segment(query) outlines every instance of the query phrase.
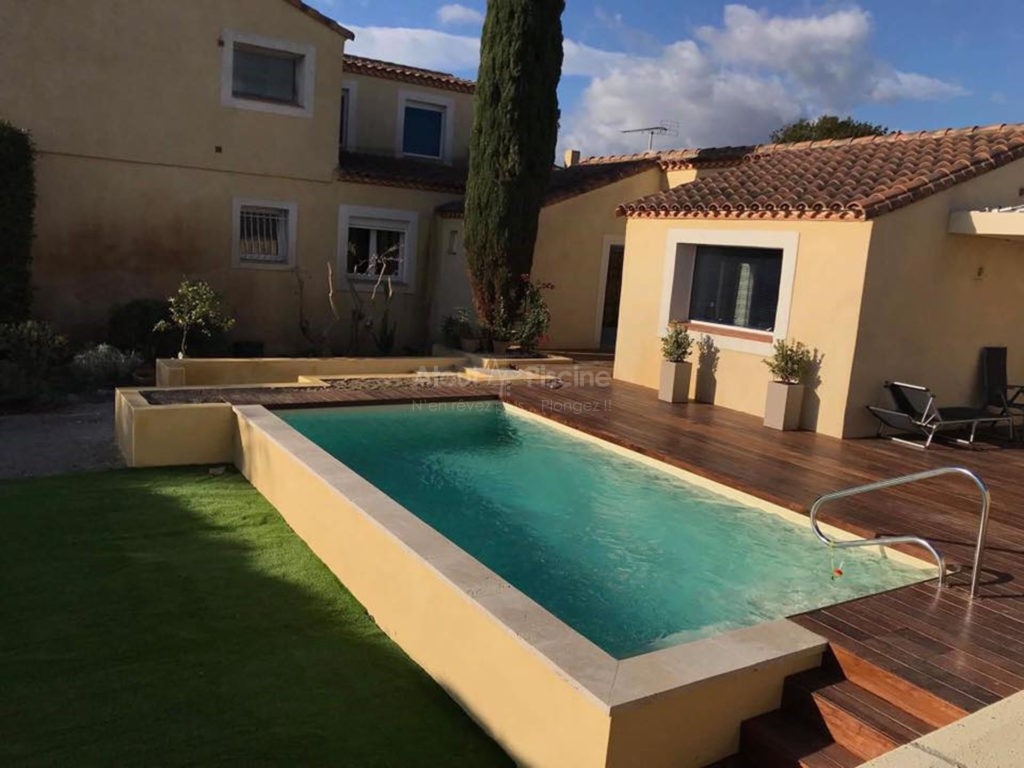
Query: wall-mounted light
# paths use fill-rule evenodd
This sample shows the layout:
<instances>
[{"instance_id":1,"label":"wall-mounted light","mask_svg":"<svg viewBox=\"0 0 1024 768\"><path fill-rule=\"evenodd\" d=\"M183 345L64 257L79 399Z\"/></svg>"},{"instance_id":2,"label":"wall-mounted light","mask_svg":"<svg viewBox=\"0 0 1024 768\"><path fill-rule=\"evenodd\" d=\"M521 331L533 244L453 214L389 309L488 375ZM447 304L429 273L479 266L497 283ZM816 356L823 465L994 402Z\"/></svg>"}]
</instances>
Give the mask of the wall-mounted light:
<instances>
[{"instance_id":1,"label":"wall-mounted light","mask_svg":"<svg viewBox=\"0 0 1024 768\"><path fill-rule=\"evenodd\" d=\"M447 253L449 255L456 255L456 241L459 233L457 229L452 229L449 233L449 239Z\"/></svg>"}]
</instances>

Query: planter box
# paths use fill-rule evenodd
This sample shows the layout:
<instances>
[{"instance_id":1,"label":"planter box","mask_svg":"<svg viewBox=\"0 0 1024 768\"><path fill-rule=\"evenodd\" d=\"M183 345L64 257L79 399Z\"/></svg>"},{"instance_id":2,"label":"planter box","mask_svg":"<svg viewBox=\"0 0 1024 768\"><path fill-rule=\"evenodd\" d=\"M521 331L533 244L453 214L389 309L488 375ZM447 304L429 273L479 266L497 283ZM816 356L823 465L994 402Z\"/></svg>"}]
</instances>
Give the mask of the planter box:
<instances>
[{"instance_id":1,"label":"planter box","mask_svg":"<svg viewBox=\"0 0 1024 768\"><path fill-rule=\"evenodd\" d=\"M492 340L493 351L494 355L503 356L507 354L510 342L506 340L505 341L499 340Z\"/></svg>"},{"instance_id":2,"label":"planter box","mask_svg":"<svg viewBox=\"0 0 1024 768\"><path fill-rule=\"evenodd\" d=\"M779 430L795 430L799 428L804 390L804 385L773 381L768 383L765 411L764 426Z\"/></svg>"},{"instance_id":3,"label":"planter box","mask_svg":"<svg viewBox=\"0 0 1024 768\"><path fill-rule=\"evenodd\" d=\"M692 368L692 364L688 362L675 363L663 360L661 369L659 391L659 399L666 402L676 403L687 402L688 398Z\"/></svg>"}]
</instances>

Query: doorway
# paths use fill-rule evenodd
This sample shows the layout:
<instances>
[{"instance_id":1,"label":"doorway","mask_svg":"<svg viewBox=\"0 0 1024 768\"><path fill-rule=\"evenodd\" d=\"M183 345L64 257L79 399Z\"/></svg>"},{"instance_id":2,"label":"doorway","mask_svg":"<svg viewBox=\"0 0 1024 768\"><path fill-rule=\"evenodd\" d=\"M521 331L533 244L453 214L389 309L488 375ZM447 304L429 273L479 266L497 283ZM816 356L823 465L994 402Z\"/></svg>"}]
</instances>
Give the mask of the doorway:
<instances>
[{"instance_id":1,"label":"doorway","mask_svg":"<svg viewBox=\"0 0 1024 768\"><path fill-rule=\"evenodd\" d=\"M607 265L604 277L604 286L600 332L600 348L604 351L613 351L615 348L619 315L621 289L624 258L624 245L620 243L608 244L607 251Z\"/></svg>"}]
</instances>

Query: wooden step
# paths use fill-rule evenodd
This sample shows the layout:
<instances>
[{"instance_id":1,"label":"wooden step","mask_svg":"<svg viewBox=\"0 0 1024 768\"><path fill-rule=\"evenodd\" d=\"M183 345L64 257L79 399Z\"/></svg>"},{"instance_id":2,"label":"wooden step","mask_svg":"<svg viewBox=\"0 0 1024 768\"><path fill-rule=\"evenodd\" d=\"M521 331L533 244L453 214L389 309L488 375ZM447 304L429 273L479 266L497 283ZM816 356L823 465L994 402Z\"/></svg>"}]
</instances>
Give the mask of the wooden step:
<instances>
[{"instance_id":1,"label":"wooden step","mask_svg":"<svg viewBox=\"0 0 1024 768\"><path fill-rule=\"evenodd\" d=\"M802 719L780 711L774 711L745 721L741 727L740 753L741 765L746 764L760 768L854 768L863 762L861 758L833 741L827 731L809 725Z\"/></svg>"},{"instance_id":2,"label":"wooden step","mask_svg":"<svg viewBox=\"0 0 1024 768\"><path fill-rule=\"evenodd\" d=\"M829 670L813 670L787 678L783 699L783 711L804 718L809 725L824 727L836 742L864 760L870 760L933 730L932 726L886 700Z\"/></svg>"},{"instance_id":3,"label":"wooden step","mask_svg":"<svg viewBox=\"0 0 1024 768\"><path fill-rule=\"evenodd\" d=\"M965 716L968 712L872 661L833 641L825 655L823 667L827 672L841 672L846 679L934 728L943 727Z\"/></svg>"}]
</instances>

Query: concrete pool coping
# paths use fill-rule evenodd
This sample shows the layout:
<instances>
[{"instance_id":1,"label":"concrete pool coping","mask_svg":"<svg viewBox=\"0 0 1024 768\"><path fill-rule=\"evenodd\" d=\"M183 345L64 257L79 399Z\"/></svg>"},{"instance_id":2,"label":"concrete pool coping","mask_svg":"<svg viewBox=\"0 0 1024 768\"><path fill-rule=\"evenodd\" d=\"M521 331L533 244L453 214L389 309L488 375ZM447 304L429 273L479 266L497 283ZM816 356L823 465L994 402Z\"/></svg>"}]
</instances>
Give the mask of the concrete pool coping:
<instances>
[{"instance_id":1,"label":"concrete pool coping","mask_svg":"<svg viewBox=\"0 0 1024 768\"><path fill-rule=\"evenodd\" d=\"M785 618L619 660L609 655L262 406L236 406L235 463L377 620L378 624L467 709L516 759L527 764L558 765L703 765L736 752L741 721L779 706L784 677L819 665L827 641ZM505 403L502 407L654 466L745 503L806 524L806 518ZM418 590L430 593L427 604L410 593ZM414 582L397 579L396 574L415 572ZM431 620L431 606L449 620ZM488 641L465 644L465 639L487 636ZM903 555L894 555L925 567L922 561Z\"/></svg>"}]
</instances>

